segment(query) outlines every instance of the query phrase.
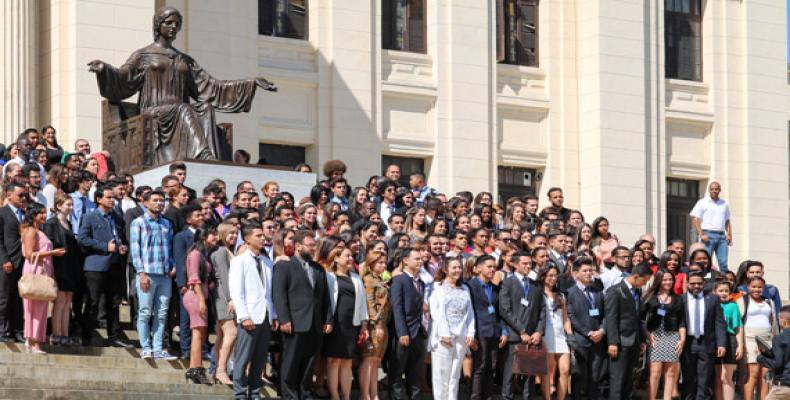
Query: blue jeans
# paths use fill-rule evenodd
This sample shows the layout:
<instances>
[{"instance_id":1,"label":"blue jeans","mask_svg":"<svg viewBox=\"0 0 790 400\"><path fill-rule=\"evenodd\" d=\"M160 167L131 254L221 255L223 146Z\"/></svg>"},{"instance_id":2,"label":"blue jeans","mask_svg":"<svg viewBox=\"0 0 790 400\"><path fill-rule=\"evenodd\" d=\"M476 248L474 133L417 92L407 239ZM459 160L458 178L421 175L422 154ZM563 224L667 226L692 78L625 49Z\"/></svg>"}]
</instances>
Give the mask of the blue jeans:
<instances>
[{"instance_id":1,"label":"blue jeans","mask_svg":"<svg viewBox=\"0 0 790 400\"><path fill-rule=\"evenodd\" d=\"M708 230L702 232L709 237L709 241L705 244L707 250L712 258L715 252L720 272L724 272L728 271L728 245L725 232L707 231Z\"/></svg>"},{"instance_id":2,"label":"blue jeans","mask_svg":"<svg viewBox=\"0 0 790 400\"><path fill-rule=\"evenodd\" d=\"M165 329L170 297L172 292L172 285L170 276L159 274L148 274L151 283L148 292L144 293L140 288L139 276L136 280L136 287L138 299L138 311L137 328L142 349L147 350L152 350L151 339L151 330L148 326L153 312L155 312L153 323L153 351L156 352L162 351Z\"/></svg>"}]
</instances>

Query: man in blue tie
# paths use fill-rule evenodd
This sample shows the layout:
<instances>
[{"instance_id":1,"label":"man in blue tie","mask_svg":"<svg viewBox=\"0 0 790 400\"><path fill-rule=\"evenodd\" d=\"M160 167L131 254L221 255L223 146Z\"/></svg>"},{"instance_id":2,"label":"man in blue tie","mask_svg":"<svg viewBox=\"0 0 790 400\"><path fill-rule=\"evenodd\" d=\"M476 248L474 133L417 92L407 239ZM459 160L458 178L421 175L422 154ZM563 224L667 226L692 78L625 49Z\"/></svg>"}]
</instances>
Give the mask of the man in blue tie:
<instances>
[{"instance_id":1,"label":"man in blue tie","mask_svg":"<svg viewBox=\"0 0 790 400\"><path fill-rule=\"evenodd\" d=\"M688 293L682 297L686 315L687 335L681 359L682 379L681 393L684 400L709 399L713 375L715 358L725 356L727 338L725 321L723 315L718 296L712 294L707 296L703 295L704 275L700 272L691 272L688 278Z\"/></svg>"},{"instance_id":2,"label":"man in blue tie","mask_svg":"<svg viewBox=\"0 0 790 400\"><path fill-rule=\"evenodd\" d=\"M512 361L517 345L522 344L539 345L542 340L542 335L545 329L546 310L544 304L544 297L541 284L535 282L537 275L531 268L531 258L528 252L519 252L511 257L516 271L501 283L499 302L499 314L508 332L508 351L503 374L502 393L502 398L506 400L514 400L515 392L513 382ZM531 394L532 377L527 376L525 380L522 398L528 400Z\"/></svg>"},{"instance_id":3,"label":"man in blue tie","mask_svg":"<svg viewBox=\"0 0 790 400\"><path fill-rule=\"evenodd\" d=\"M608 345L607 351L610 361L610 381L609 400L616 400L631 399L634 382L634 371L637 365L640 353L645 351L646 334L641 317L641 288L648 282L652 275L652 271L646 263L642 263L633 268L632 274L617 285L613 286L606 292L604 301L606 341Z\"/></svg>"},{"instance_id":4,"label":"man in blue tie","mask_svg":"<svg viewBox=\"0 0 790 400\"><path fill-rule=\"evenodd\" d=\"M25 187L16 183L11 183L5 186L7 205L0 209L0 264L3 268L0 272L0 342L25 341L22 337L23 319L23 308L21 299L18 292L18 282L21 277L24 260L22 256L19 223L21 222L24 209L30 201L29 196Z\"/></svg>"},{"instance_id":5,"label":"man in blue tie","mask_svg":"<svg viewBox=\"0 0 790 400\"><path fill-rule=\"evenodd\" d=\"M81 247L85 250L84 275L86 290L86 310L83 315L82 328L83 344L90 345L93 331L98 325L97 320L101 298L103 295L107 324L107 336L111 346L128 348L133 346L124 340L119 325L119 307L123 292L122 285L124 281L124 257L128 251L123 219L113 211L115 201L110 186L100 186L93 195L99 207L94 211L82 216L82 222L77 238Z\"/></svg>"}]
</instances>

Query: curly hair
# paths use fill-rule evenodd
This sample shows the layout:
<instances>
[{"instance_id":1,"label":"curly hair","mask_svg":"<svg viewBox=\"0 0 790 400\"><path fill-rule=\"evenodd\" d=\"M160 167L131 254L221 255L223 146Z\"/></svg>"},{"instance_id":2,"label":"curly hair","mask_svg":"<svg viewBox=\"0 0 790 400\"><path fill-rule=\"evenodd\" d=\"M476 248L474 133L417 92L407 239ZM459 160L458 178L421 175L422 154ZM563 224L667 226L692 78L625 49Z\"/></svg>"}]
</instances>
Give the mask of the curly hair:
<instances>
[{"instance_id":1,"label":"curly hair","mask_svg":"<svg viewBox=\"0 0 790 400\"><path fill-rule=\"evenodd\" d=\"M332 173L336 171L341 171L344 175L347 169L346 165L343 161L339 160L330 160L324 163L322 171L325 177L330 178L332 177Z\"/></svg>"}]
</instances>

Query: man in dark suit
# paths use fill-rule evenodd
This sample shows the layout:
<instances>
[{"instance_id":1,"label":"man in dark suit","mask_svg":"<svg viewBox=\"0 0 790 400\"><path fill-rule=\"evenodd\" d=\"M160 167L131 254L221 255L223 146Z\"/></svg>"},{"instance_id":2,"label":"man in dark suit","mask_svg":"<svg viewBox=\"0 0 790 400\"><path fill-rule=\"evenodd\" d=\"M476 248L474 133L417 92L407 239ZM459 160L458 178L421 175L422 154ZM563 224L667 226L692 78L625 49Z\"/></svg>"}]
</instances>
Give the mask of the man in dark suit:
<instances>
[{"instance_id":1,"label":"man in dark suit","mask_svg":"<svg viewBox=\"0 0 790 400\"><path fill-rule=\"evenodd\" d=\"M603 349L605 336L604 296L602 292L592 284L592 274L594 266L594 260L588 257L580 257L574 261L572 267L576 277L576 284L569 288L567 298L567 309L573 332L572 340L569 340L578 368L572 378L572 394L574 399L582 399L582 394L586 393L588 399L597 400L603 397L597 382L602 379L605 362Z\"/></svg>"},{"instance_id":2,"label":"man in dark suit","mask_svg":"<svg viewBox=\"0 0 790 400\"><path fill-rule=\"evenodd\" d=\"M423 282L418 278L422 260L419 250L412 248L405 248L395 257L404 272L392 279L390 295L393 309L390 330L392 356L390 360L390 369L388 375L391 388L390 399L397 400L411 399L416 400L421 398L420 389L420 383L423 372L426 351L427 329L423 324L423 308L425 288ZM407 386L410 393L407 397Z\"/></svg>"},{"instance_id":3,"label":"man in dark suit","mask_svg":"<svg viewBox=\"0 0 790 400\"><path fill-rule=\"evenodd\" d=\"M476 338L472 346L473 372L471 394L471 400L484 400L490 397L493 384L493 372L497 365L498 354L500 349L507 345L507 329L505 329L497 312L499 305L499 286L492 283L496 268L496 259L488 254L477 258L475 266L477 276L467 281L474 309L476 329Z\"/></svg>"},{"instance_id":4,"label":"man in dark suit","mask_svg":"<svg viewBox=\"0 0 790 400\"><path fill-rule=\"evenodd\" d=\"M112 211L115 203L111 187L101 185L94 194L94 202L98 205L97 209L83 216L77 238L85 253L84 270L87 309L83 315L82 332L83 344L90 344L93 330L99 325L97 320L101 296L106 297L104 302L107 324L107 336L112 346L129 348L133 346L120 337L119 316L119 307L122 296L121 284L123 280L123 257L128 251L128 244L124 236L124 222Z\"/></svg>"},{"instance_id":5,"label":"man in dark suit","mask_svg":"<svg viewBox=\"0 0 790 400\"><path fill-rule=\"evenodd\" d=\"M550 247L549 250L549 256L550 262L557 266L560 275L564 273L569 265L567 265L567 258L565 250L565 241L567 237L566 232L559 230L554 230L549 233L548 242Z\"/></svg>"},{"instance_id":6,"label":"man in dark suit","mask_svg":"<svg viewBox=\"0 0 790 400\"><path fill-rule=\"evenodd\" d=\"M545 327L546 312L544 305L543 287L535 281L536 273L531 270L531 258L528 252L518 252L512 258L516 271L500 285L499 314L508 329L508 351L503 374L502 393L503 399L510 400L514 399L512 364L512 359L517 345L521 343L536 345L540 344ZM530 398L532 376L525 380L522 398L526 400Z\"/></svg>"},{"instance_id":7,"label":"man in dark suit","mask_svg":"<svg viewBox=\"0 0 790 400\"><path fill-rule=\"evenodd\" d=\"M0 265L2 265L2 272L0 272L0 342L11 342L15 340L22 342L23 314L22 300L19 296L18 287L18 282L21 277L24 260L21 251L21 242L19 225L24 215L24 209L29 204L30 198L28 192L25 187L15 183L5 185L5 191L8 204L0 209Z\"/></svg>"},{"instance_id":8,"label":"man in dark suit","mask_svg":"<svg viewBox=\"0 0 790 400\"><path fill-rule=\"evenodd\" d=\"M182 297L188 290L187 284L186 267L185 265L187 254L194 241L194 234L203 224L202 211L200 206L195 204L187 204L179 209L186 223L187 228L178 233L174 236L173 247L173 254L175 265L175 278L174 282L177 289L178 296L171 296L171 309L174 314L176 307L179 309L179 339L180 343L181 357L185 359L189 358L191 343L191 332L189 322L189 315L183 305Z\"/></svg>"},{"instance_id":9,"label":"man in dark suit","mask_svg":"<svg viewBox=\"0 0 790 400\"><path fill-rule=\"evenodd\" d=\"M316 243L312 232L300 230L294 234L295 255L288 261L280 261L275 264L272 284L273 288L273 300L282 334L283 348L281 359L281 392L284 399L310 399L314 397L312 391L312 378L315 360L321 349L322 335L332 332L332 314L327 283L324 269L312 260L316 250Z\"/></svg>"},{"instance_id":10,"label":"man in dark suit","mask_svg":"<svg viewBox=\"0 0 790 400\"><path fill-rule=\"evenodd\" d=\"M684 400L701 400L710 398L709 393L713 375L715 357L724 357L726 350L726 326L719 298L714 294L706 296L702 293L705 279L703 272L692 272L688 277L688 293L682 297L683 305L686 312L687 333L683 351L681 356L682 382L681 393Z\"/></svg>"},{"instance_id":11,"label":"man in dark suit","mask_svg":"<svg viewBox=\"0 0 790 400\"><path fill-rule=\"evenodd\" d=\"M640 318L641 306L641 289L649 280L652 275L650 267L646 263L642 263L633 268L632 274L617 285L610 287L605 296L604 303L606 319L605 327L610 361L610 381L609 400L616 400L631 399L634 385L634 373L640 353L645 350L646 331L643 322Z\"/></svg>"}]
</instances>

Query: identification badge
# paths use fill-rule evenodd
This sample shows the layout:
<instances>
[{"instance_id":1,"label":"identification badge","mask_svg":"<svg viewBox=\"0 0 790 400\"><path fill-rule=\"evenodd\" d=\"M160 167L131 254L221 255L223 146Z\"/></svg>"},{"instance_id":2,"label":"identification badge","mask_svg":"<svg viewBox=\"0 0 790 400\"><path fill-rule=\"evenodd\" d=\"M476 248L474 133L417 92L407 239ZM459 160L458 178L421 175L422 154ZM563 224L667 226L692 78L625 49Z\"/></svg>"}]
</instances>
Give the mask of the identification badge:
<instances>
[{"instance_id":1,"label":"identification badge","mask_svg":"<svg viewBox=\"0 0 790 400\"><path fill-rule=\"evenodd\" d=\"M524 299L521 299L521 303L524 307L528 307L529 306L529 302L526 298L522 298Z\"/></svg>"},{"instance_id":2,"label":"identification badge","mask_svg":"<svg viewBox=\"0 0 790 400\"><path fill-rule=\"evenodd\" d=\"M491 315L495 314L495 307L491 305L489 305L488 308L488 314Z\"/></svg>"},{"instance_id":3,"label":"identification badge","mask_svg":"<svg viewBox=\"0 0 790 400\"><path fill-rule=\"evenodd\" d=\"M592 317L596 317L600 315L599 309L595 308L589 310L589 315Z\"/></svg>"},{"instance_id":4,"label":"identification badge","mask_svg":"<svg viewBox=\"0 0 790 400\"><path fill-rule=\"evenodd\" d=\"M662 308L660 308L657 310L657 314L662 317L666 315L666 310Z\"/></svg>"},{"instance_id":5,"label":"identification badge","mask_svg":"<svg viewBox=\"0 0 790 400\"><path fill-rule=\"evenodd\" d=\"M712 275L709 271L705 276L705 279L710 279Z\"/></svg>"},{"instance_id":6,"label":"identification badge","mask_svg":"<svg viewBox=\"0 0 790 400\"><path fill-rule=\"evenodd\" d=\"M530 271L528 275L526 276L531 280L536 281L537 279L537 275L535 271Z\"/></svg>"}]
</instances>

